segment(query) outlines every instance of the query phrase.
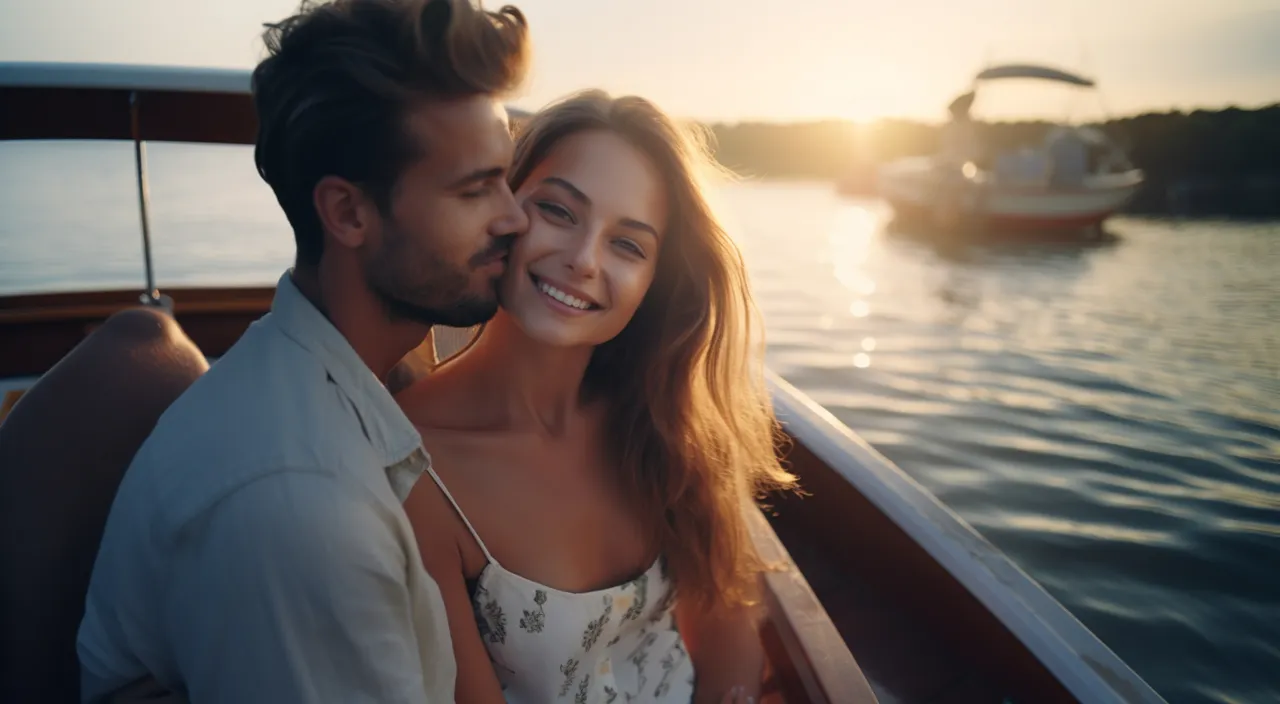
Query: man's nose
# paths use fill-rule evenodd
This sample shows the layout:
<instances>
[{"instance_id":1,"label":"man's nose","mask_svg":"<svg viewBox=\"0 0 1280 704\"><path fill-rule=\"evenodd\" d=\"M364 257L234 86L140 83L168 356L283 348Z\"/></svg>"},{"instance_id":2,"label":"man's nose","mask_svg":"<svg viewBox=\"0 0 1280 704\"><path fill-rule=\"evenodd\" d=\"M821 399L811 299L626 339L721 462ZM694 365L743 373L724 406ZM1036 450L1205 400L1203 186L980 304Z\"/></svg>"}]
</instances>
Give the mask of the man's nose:
<instances>
[{"instance_id":1,"label":"man's nose","mask_svg":"<svg viewBox=\"0 0 1280 704\"><path fill-rule=\"evenodd\" d=\"M495 228L499 231L492 233L496 236L500 236L513 234L520 235L524 234L529 228L529 218L516 200L508 185L504 184L501 187L503 201L502 206L502 212L495 222Z\"/></svg>"}]
</instances>

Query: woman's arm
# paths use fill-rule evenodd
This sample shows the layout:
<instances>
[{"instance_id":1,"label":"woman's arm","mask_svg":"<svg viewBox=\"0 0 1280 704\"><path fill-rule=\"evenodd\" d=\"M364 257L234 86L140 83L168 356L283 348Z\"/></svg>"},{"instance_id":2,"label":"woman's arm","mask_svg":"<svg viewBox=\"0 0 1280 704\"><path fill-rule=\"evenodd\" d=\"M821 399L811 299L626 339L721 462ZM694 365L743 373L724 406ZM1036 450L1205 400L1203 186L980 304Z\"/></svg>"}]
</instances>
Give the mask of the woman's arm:
<instances>
[{"instance_id":1,"label":"woman's arm","mask_svg":"<svg viewBox=\"0 0 1280 704\"><path fill-rule=\"evenodd\" d=\"M696 676L695 704L745 703L758 701L764 662L764 651L759 635L760 611L754 608L722 609L710 612L678 602L676 612L679 629L684 638L692 660Z\"/></svg>"},{"instance_id":2,"label":"woman's arm","mask_svg":"<svg viewBox=\"0 0 1280 704\"><path fill-rule=\"evenodd\" d=\"M466 584L461 553L453 526L432 517L453 516L452 507L448 506L432 482L419 482L420 490L415 490L406 505L426 570L437 583L444 602L457 668L455 701L460 704L503 704L505 700L498 680L478 629ZM419 491L426 491L430 496L420 496Z\"/></svg>"}]
</instances>

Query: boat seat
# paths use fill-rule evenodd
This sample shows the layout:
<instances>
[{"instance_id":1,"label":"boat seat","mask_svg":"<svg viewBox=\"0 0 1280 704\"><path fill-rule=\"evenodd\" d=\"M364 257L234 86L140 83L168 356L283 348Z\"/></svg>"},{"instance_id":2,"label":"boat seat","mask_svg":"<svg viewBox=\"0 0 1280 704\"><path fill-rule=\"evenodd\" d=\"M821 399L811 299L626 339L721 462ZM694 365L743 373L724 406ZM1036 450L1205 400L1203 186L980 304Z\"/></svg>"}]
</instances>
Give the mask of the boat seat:
<instances>
[{"instance_id":1,"label":"boat seat","mask_svg":"<svg viewBox=\"0 0 1280 704\"><path fill-rule=\"evenodd\" d=\"M0 586L0 648L5 654L0 665L0 702L78 702L79 670L75 644L90 575L110 506L125 470L165 409L209 367L205 357L168 314L159 309L131 308L110 317L27 390L0 424L0 574L5 575Z\"/></svg>"},{"instance_id":2,"label":"boat seat","mask_svg":"<svg viewBox=\"0 0 1280 704\"><path fill-rule=\"evenodd\" d=\"M459 328L435 325L421 345L407 354L400 362L396 364L387 376L386 386L393 395L413 384L413 382L427 375L440 363L465 348L478 333L481 327Z\"/></svg>"},{"instance_id":3,"label":"boat seat","mask_svg":"<svg viewBox=\"0 0 1280 704\"><path fill-rule=\"evenodd\" d=\"M433 336L432 340L435 354L438 360L446 360L464 349L479 334L480 326L465 328L458 328L438 325L433 327Z\"/></svg>"}]
</instances>

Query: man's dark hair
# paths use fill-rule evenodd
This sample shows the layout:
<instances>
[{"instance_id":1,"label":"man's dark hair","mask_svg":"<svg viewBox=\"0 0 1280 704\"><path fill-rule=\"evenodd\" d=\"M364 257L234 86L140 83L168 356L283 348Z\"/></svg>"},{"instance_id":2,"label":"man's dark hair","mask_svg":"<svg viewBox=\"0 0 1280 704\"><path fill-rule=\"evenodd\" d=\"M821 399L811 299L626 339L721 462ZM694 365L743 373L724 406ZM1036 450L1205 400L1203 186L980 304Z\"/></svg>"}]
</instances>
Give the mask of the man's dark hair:
<instances>
[{"instance_id":1,"label":"man's dark hair","mask_svg":"<svg viewBox=\"0 0 1280 704\"><path fill-rule=\"evenodd\" d=\"M336 0L321 5L305 0L297 14L269 26L263 37L269 54L253 71L252 88L259 124L255 156L258 172L271 187L295 232L298 266L316 266L323 250L322 228L313 203L313 190L321 178L334 174L361 186L385 212L389 207L392 189L403 168L420 157L421 146L408 136L405 112L426 100L506 93L519 85L528 65L527 23L519 10L508 5L495 12L478 9L468 0Z\"/></svg>"}]
</instances>

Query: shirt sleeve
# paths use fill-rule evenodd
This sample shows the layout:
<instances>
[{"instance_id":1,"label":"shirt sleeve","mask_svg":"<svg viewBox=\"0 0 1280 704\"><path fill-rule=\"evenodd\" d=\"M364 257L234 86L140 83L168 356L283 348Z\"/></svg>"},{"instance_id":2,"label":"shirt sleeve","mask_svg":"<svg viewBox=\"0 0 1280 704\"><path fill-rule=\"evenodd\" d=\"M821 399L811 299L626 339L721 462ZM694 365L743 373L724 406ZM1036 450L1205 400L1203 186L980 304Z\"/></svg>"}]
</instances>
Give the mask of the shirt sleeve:
<instances>
[{"instance_id":1,"label":"shirt sleeve","mask_svg":"<svg viewBox=\"0 0 1280 704\"><path fill-rule=\"evenodd\" d=\"M358 490L322 473L282 471L241 488L209 510L201 520L186 529L177 548L172 581L166 591L167 624L178 671L191 701L215 703L267 702L428 704L428 687L424 679L422 653L414 628L413 598L407 578L409 555L397 516ZM440 683L431 683L430 691L441 691Z\"/></svg>"}]
</instances>

